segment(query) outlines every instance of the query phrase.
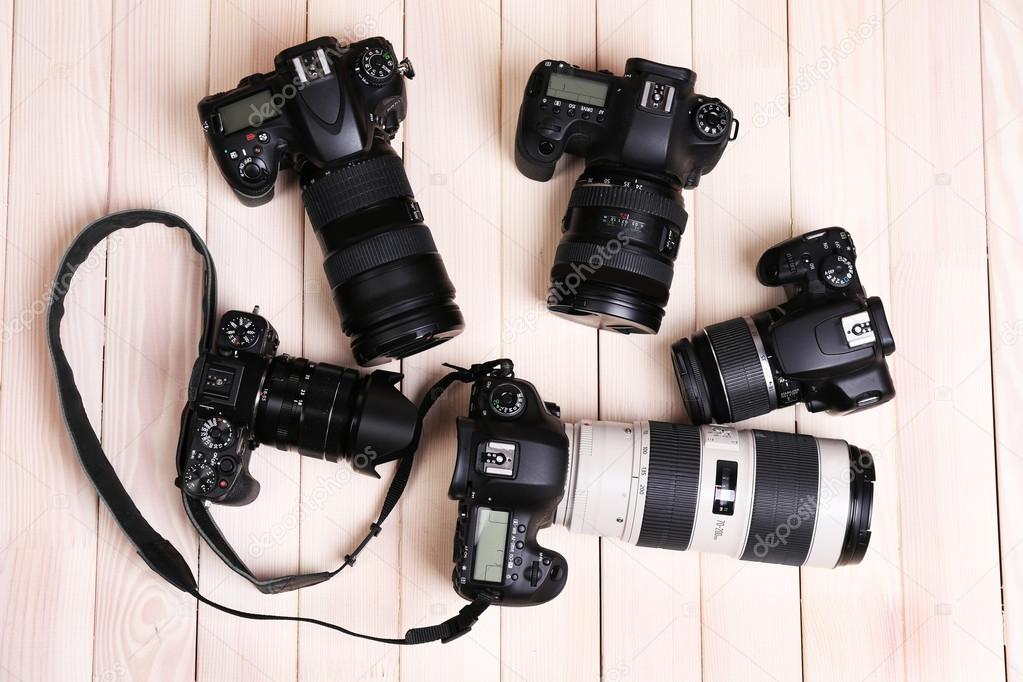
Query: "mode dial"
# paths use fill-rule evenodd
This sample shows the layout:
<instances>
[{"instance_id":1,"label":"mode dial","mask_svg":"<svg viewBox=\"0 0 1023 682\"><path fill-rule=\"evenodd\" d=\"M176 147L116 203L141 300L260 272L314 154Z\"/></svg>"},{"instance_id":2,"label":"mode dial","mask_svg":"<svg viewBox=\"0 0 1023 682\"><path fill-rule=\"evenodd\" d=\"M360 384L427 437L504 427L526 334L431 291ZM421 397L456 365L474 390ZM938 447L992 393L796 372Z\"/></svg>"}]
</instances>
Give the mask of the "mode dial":
<instances>
[{"instance_id":1,"label":"mode dial","mask_svg":"<svg viewBox=\"0 0 1023 682\"><path fill-rule=\"evenodd\" d=\"M501 384L493 389L488 402L491 409L499 416L507 418L512 418L516 417L522 413L525 407L525 397L520 388L512 384Z\"/></svg>"},{"instance_id":2,"label":"mode dial","mask_svg":"<svg viewBox=\"0 0 1023 682\"><path fill-rule=\"evenodd\" d=\"M707 102L698 107L694 115L694 119L697 131L703 137L707 139L715 139L721 137L728 129L731 119L731 112L726 106L718 102Z\"/></svg>"},{"instance_id":3,"label":"mode dial","mask_svg":"<svg viewBox=\"0 0 1023 682\"><path fill-rule=\"evenodd\" d=\"M208 418L200 427L200 437L204 445L214 451L221 450L231 444L234 440L234 429L230 422L220 416Z\"/></svg>"},{"instance_id":4,"label":"mode dial","mask_svg":"<svg viewBox=\"0 0 1023 682\"><path fill-rule=\"evenodd\" d=\"M826 283L835 288L845 288L850 284L854 276L854 266L851 260L846 257L841 255L834 254L827 257L823 262L821 266L821 274Z\"/></svg>"},{"instance_id":5,"label":"mode dial","mask_svg":"<svg viewBox=\"0 0 1023 682\"><path fill-rule=\"evenodd\" d=\"M390 79L396 68L396 62L394 56L390 50L380 47L365 49L359 59L356 71L362 81L370 85L382 85Z\"/></svg>"},{"instance_id":6,"label":"mode dial","mask_svg":"<svg viewBox=\"0 0 1023 682\"><path fill-rule=\"evenodd\" d=\"M240 349L244 349L254 345L258 337L258 332L252 318L244 315L235 315L225 322L222 329L229 343L234 347Z\"/></svg>"}]
</instances>

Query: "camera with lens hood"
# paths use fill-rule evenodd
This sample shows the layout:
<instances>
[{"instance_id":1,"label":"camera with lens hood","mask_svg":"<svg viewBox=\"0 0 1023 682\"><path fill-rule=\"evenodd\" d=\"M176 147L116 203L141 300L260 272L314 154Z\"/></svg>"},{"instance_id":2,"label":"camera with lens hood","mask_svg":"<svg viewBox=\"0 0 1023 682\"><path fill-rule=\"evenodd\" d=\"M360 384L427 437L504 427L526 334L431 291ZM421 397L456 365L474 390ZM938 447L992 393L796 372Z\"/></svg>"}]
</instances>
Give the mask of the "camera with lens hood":
<instances>
[{"instance_id":1,"label":"camera with lens hood","mask_svg":"<svg viewBox=\"0 0 1023 682\"><path fill-rule=\"evenodd\" d=\"M717 425L694 426L653 421L619 422L587 420L563 424L557 405L543 401L533 385L513 376L510 362L474 382L467 417L457 419L458 451L448 496L459 502L453 549L453 588L463 597L511 607L546 603L562 592L569 573L565 557L539 544L538 531L554 524L640 546L721 553L745 560L828 568L860 562L869 546L874 477L872 454L844 441L758 430L744 431Z\"/></svg>"},{"instance_id":2,"label":"camera with lens hood","mask_svg":"<svg viewBox=\"0 0 1023 682\"><path fill-rule=\"evenodd\" d=\"M304 206L325 255L324 269L357 363L365 367L413 355L459 334L465 323L454 298L454 289L414 195L401 160L390 144L406 114L405 83L415 75L408 59L398 61L391 43L378 36L343 46L333 37L321 37L282 51L275 59L275 71L243 77L236 89L203 98L197 109L211 151L224 177L244 204L258 205L271 200L280 168L293 168L299 172Z\"/></svg>"},{"instance_id":3,"label":"camera with lens hood","mask_svg":"<svg viewBox=\"0 0 1023 682\"><path fill-rule=\"evenodd\" d=\"M692 423L737 422L803 401L810 412L853 413L892 400L896 392L886 360L895 350L895 343L880 298L867 297L858 277L855 246L848 232L836 226L784 241L764 252L756 268L758 280L766 286L784 286L790 300L770 310L708 326L689 339L682 339L672 347L673 366Z\"/></svg>"},{"instance_id":4,"label":"camera with lens hood","mask_svg":"<svg viewBox=\"0 0 1023 682\"><path fill-rule=\"evenodd\" d=\"M364 377L355 370L277 354L278 334L258 310L253 312L229 311L221 317L213 345L196 360L189 388L189 400L184 413L178 453L179 486L190 497L225 505L244 505L254 500L261 486L249 473L251 450L261 443L325 460L351 459L355 470L375 476L375 465L394 460L412 440L417 422L416 407L395 387L402 375L379 369Z\"/></svg>"},{"instance_id":5,"label":"camera with lens hood","mask_svg":"<svg viewBox=\"0 0 1023 682\"><path fill-rule=\"evenodd\" d=\"M624 76L618 77L607 71L592 72L560 61L546 60L535 66L526 87L518 119L515 147L516 166L526 176L537 181L549 181L563 153L585 157L587 163L573 190L562 224L563 235L551 273L548 307L554 313L585 324L624 333L657 333L664 315L680 241L687 219L680 190L698 186L701 176L713 170L729 141L736 138L739 126L730 108L718 99L695 93L695 72L634 57L626 62Z\"/></svg>"}]
</instances>

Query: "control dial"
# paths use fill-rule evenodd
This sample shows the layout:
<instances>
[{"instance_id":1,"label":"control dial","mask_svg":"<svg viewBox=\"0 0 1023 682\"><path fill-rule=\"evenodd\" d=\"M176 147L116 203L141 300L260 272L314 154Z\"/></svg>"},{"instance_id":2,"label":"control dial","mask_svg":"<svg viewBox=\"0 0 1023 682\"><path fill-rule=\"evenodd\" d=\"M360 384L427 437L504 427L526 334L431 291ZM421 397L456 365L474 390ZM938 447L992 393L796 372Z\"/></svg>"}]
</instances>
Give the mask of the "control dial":
<instances>
[{"instance_id":1,"label":"control dial","mask_svg":"<svg viewBox=\"0 0 1023 682\"><path fill-rule=\"evenodd\" d=\"M390 50L380 47L364 49L358 63L357 73L363 82L370 85L382 85L390 79L396 68L396 63L393 55Z\"/></svg>"},{"instance_id":2,"label":"control dial","mask_svg":"<svg viewBox=\"0 0 1023 682\"><path fill-rule=\"evenodd\" d=\"M694 119L698 133L706 139L713 139L721 137L728 129L731 119L731 112L726 106L718 102L708 102L699 106L694 115Z\"/></svg>"},{"instance_id":3,"label":"control dial","mask_svg":"<svg viewBox=\"0 0 1023 682\"><path fill-rule=\"evenodd\" d=\"M264 162L260 159L252 157L246 157L238 164L238 172L241 179L246 182L253 183L258 183L263 181L269 173Z\"/></svg>"},{"instance_id":4,"label":"control dial","mask_svg":"<svg viewBox=\"0 0 1023 682\"><path fill-rule=\"evenodd\" d=\"M256 341L258 337L258 333L256 327L252 318L242 315L236 315L229 319L224 325L222 329L229 343L234 347L240 349L251 347Z\"/></svg>"},{"instance_id":5,"label":"control dial","mask_svg":"<svg viewBox=\"0 0 1023 682\"><path fill-rule=\"evenodd\" d=\"M825 281L832 287L841 289L846 287L851 283L855 272L853 262L845 256L835 254L827 257L821 265L821 273Z\"/></svg>"},{"instance_id":6,"label":"control dial","mask_svg":"<svg viewBox=\"0 0 1023 682\"><path fill-rule=\"evenodd\" d=\"M208 418L200 427L200 437L204 445L210 449L216 451L224 449L234 441L234 429L230 422L220 416Z\"/></svg>"},{"instance_id":7,"label":"control dial","mask_svg":"<svg viewBox=\"0 0 1023 682\"><path fill-rule=\"evenodd\" d=\"M189 464L186 468L184 475L184 485L188 493L194 496L208 495L215 487L217 480L217 475L211 463L202 458Z\"/></svg>"},{"instance_id":8,"label":"control dial","mask_svg":"<svg viewBox=\"0 0 1023 682\"><path fill-rule=\"evenodd\" d=\"M525 407L525 397L521 390L516 386L512 384L501 384L492 390L489 401L490 406L499 417L512 418L516 417L522 413Z\"/></svg>"}]
</instances>

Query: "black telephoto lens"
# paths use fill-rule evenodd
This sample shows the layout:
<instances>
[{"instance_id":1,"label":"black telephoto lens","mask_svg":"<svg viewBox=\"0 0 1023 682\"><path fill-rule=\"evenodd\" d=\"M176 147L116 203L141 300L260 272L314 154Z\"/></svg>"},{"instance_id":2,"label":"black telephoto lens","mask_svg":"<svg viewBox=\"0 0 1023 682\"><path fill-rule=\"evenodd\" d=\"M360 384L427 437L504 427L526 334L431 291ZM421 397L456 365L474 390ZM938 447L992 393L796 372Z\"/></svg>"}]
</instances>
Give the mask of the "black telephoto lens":
<instances>
[{"instance_id":1,"label":"black telephoto lens","mask_svg":"<svg viewBox=\"0 0 1023 682\"><path fill-rule=\"evenodd\" d=\"M760 334L753 317L744 317L708 326L688 339L684 338L672 346L672 358L676 376L687 410L694 424L737 422L767 413L778 407L777 390Z\"/></svg>"},{"instance_id":2,"label":"black telephoto lens","mask_svg":"<svg viewBox=\"0 0 1023 682\"><path fill-rule=\"evenodd\" d=\"M575 185L563 223L563 237L555 255L548 300L548 309L574 321L617 332L651 334L658 332L668 299L678 247L687 219L678 183L664 176L656 177L639 174L618 168L588 166Z\"/></svg>"},{"instance_id":3,"label":"black telephoto lens","mask_svg":"<svg viewBox=\"0 0 1023 682\"><path fill-rule=\"evenodd\" d=\"M355 468L368 473L378 464L393 460L412 439L417 419L416 407L394 386L402 375L379 370L363 377L357 371L325 363L315 363L303 358L294 358L284 355L273 359L268 369L258 399L254 430L256 440L283 450L296 450L304 455L336 462L339 458L351 460Z\"/></svg>"},{"instance_id":4,"label":"black telephoto lens","mask_svg":"<svg viewBox=\"0 0 1023 682\"><path fill-rule=\"evenodd\" d=\"M387 142L379 138L368 155L353 163L327 172L307 163L302 174L302 194L308 216L325 254L324 268L342 319L342 329L351 339L353 353L359 365L372 366L418 353L458 335L464 327L463 316L454 301L454 289L428 227L424 224L401 160Z\"/></svg>"}]
</instances>

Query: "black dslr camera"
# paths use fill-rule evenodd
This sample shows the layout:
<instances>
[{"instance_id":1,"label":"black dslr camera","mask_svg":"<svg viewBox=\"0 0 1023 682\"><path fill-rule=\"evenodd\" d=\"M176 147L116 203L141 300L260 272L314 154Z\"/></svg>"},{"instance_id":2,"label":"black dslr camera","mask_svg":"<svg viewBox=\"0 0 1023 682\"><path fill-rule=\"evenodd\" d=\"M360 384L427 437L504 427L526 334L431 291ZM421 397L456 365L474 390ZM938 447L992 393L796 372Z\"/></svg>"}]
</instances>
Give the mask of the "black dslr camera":
<instances>
[{"instance_id":1,"label":"black dslr camera","mask_svg":"<svg viewBox=\"0 0 1023 682\"><path fill-rule=\"evenodd\" d=\"M756 270L759 281L766 286L784 286L790 300L770 310L708 326L690 339L682 339L671 348L676 376L693 423L736 422L803 401L811 412L852 413L893 399L895 391L886 359L896 348L880 298L866 296L855 266L855 247L848 232L835 226L783 242L763 253Z\"/></svg>"},{"instance_id":2,"label":"black dslr camera","mask_svg":"<svg viewBox=\"0 0 1023 682\"><path fill-rule=\"evenodd\" d=\"M394 387L402 375L380 369L364 377L354 370L285 355L275 357L279 335L258 310L251 313L232 311L223 314L213 346L198 358L193 369L178 450L178 485L190 497L226 505L244 505L256 499L260 485L248 472L251 450L264 442L280 449L295 449L304 455L336 462L339 458L352 459L355 469L375 476L375 465L393 460L412 439L417 421L416 408Z\"/></svg>"},{"instance_id":3,"label":"black dslr camera","mask_svg":"<svg viewBox=\"0 0 1023 682\"><path fill-rule=\"evenodd\" d=\"M365 367L412 355L459 334L465 324L454 299L454 289L412 191L401 160L389 144L406 115L405 80L415 75L407 58L399 62L389 41L377 36L343 47L332 37L322 37L285 50L275 57L275 71L243 77L236 89L204 98L198 105L199 116L211 150L225 178L245 205L259 205L271 199L280 168L293 168L300 173L303 203L326 257L324 268L357 362Z\"/></svg>"},{"instance_id":4,"label":"black dslr camera","mask_svg":"<svg viewBox=\"0 0 1023 682\"><path fill-rule=\"evenodd\" d=\"M593 72L550 59L537 64L526 86L516 133L516 164L521 173L537 181L549 181L563 153L586 157L586 166L572 193L562 224L563 236L552 267L548 306L551 311L579 322L624 333L657 333L668 298L679 244L687 219L680 190L697 186L702 175L714 169L728 142L736 137L739 123L721 100L695 93L695 72L633 57L626 62L625 75L619 78L607 71Z\"/></svg>"},{"instance_id":5,"label":"black dslr camera","mask_svg":"<svg viewBox=\"0 0 1023 682\"><path fill-rule=\"evenodd\" d=\"M538 543L538 531L557 523L575 532L597 535L644 547L722 553L742 560L831 568L860 562L869 546L875 468L870 453L843 441L767 431L743 431L716 425L699 426L651 421L616 422L593 420L561 422L559 406L543 401L533 384L513 377L511 361L505 360L473 383L467 417L457 419L457 456L448 496L459 502L453 549L455 591L465 599L507 606L526 606L546 602L561 593L569 576L566 558ZM819 496L821 486L831 481L831 495Z\"/></svg>"}]
</instances>

